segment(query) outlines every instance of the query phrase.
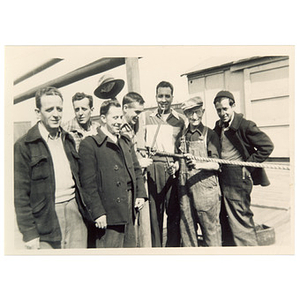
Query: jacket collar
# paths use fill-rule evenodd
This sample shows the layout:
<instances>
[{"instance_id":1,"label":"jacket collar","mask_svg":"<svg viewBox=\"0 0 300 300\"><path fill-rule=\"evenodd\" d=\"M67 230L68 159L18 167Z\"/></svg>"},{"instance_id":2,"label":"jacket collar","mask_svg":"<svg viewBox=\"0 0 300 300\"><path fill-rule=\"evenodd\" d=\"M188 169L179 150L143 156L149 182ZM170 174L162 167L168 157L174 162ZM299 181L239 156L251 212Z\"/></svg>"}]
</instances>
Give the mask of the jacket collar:
<instances>
[{"instance_id":1,"label":"jacket collar","mask_svg":"<svg viewBox=\"0 0 300 300\"><path fill-rule=\"evenodd\" d=\"M234 116L232 122L229 127L231 129L234 131L237 131L239 128L243 118L243 114L239 113L235 113L234 111Z\"/></svg>"},{"instance_id":2,"label":"jacket collar","mask_svg":"<svg viewBox=\"0 0 300 300\"><path fill-rule=\"evenodd\" d=\"M232 131L236 131L238 130L243 119L243 114L234 112L232 121L231 122L228 128L229 129L234 130ZM217 124L218 132L221 131L222 127L222 123L219 119L216 123Z\"/></svg>"},{"instance_id":3,"label":"jacket collar","mask_svg":"<svg viewBox=\"0 0 300 300\"><path fill-rule=\"evenodd\" d=\"M42 137L39 130L38 125L40 123L36 123L31 129L29 129L28 133L27 133L25 141L26 143L30 143L36 141L40 139L42 139ZM69 132L64 131L62 127L60 127L60 130L63 141L66 138L73 140L72 136L68 133Z\"/></svg>"},{"instance_id":4,"label":"jacket collar","mask_svg":"<svg viewBox=\"0 0 300 300\"><path fill-rule=\"evenodd\" d=\"M92 137L99 146L101 146L103 143L108 137L109 136L105 135L101 129L101 127L98 127L97 130L97 135L92 136Z\"/></svg>"},{"instance_id":5,"label":"jacket collar","mask_svg":"<svg viewBox=\"0 0 300 300\"><path fill-rule=\"evenodd\" d=\"M95 142L99 145L97 146L101 146L108 138L108 137L101 129L101 127L98 127L97 130L97 135L90 136L95 140ZM125 135L121 133L119 139L122 139L126 141L130 141L130 138ZM112 140L111 142L113 142Z\"/></svg>"}]
</instances>

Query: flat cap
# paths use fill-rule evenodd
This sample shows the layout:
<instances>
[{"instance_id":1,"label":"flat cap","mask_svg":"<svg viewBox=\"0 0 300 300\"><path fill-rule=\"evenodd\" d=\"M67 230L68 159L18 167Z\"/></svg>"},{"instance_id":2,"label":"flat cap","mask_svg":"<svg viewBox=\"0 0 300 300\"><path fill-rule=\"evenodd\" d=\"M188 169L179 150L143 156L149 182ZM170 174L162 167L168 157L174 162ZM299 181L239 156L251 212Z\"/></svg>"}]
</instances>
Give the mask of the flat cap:
<instances>
[{"instance_id":1,"label":"flat cap","mask_svg":"<svg viewBox=\"0 0 300 300\"><path fill-rule=\"evenodd\" d=\"M182 103L181 107L183 111L185 111L191 109L195 107L202 107L203 105L203 99L202 101L201 97L197 96L192 98L191 98Z\"/></svg>"}]
</instances>

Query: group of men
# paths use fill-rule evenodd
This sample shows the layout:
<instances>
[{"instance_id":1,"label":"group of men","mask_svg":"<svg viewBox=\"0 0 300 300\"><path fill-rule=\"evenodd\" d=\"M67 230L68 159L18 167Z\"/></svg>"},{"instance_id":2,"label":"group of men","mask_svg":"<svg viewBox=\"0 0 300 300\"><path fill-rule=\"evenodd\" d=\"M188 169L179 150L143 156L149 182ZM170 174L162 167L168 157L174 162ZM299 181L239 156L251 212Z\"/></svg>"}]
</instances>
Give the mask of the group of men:
<instances>
[{"instance_id":1,"label":"group of men","mask_svg":"<svg viewBox=\"0 0 300 300\"><path fill-rule=\"evenodd\" d=\"M63 107L63 97L59 90L53 87L43 88L36 93L36 113L40 121L15 143L14 154L14 198L18 226L27 249L96 248L139 247L143 238L143 231L138 228L148 226L150 243L143 242L141 246L164 247L233 246L257 246L257 240L253 215L250 208L250 196L253 184L269 185L264 169L244 167L201 160L196 158L219 158L236 161L264 162L272 152L273 145L269 137L259 129L254 122L245 119L242 114L234 112L235 100L233 94L228 91L220 91L213 100L219 118L213 130L202 124L202 118L205 111L203 100L198 96L181 103L184 116L172 109L173 87L171 83L162 80L156 87L157 110L153 112L148 111L143 114L145 101L139 93L129 92L123 97L122 105L113 97L102 102L100 110L100 124L92 121L93 97L82 93L76 93L72 99L75 114L75 118L61 126ZM95 91L96 96L100 94L99 86ZM117 82L111 80L111 89ZM148 220L142 219L142 215L149 216Z\"/></svg>"}]
</instances>

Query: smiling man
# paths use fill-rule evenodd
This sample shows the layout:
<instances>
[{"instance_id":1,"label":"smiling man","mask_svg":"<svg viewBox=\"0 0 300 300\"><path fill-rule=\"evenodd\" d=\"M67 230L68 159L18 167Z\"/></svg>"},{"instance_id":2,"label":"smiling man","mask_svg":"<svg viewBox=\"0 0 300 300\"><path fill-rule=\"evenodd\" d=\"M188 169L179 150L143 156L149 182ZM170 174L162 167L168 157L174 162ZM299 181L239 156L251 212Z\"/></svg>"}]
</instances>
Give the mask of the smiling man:
<instances>
[{"instance_id":1,"label":"smiling man","mask_svg":"<svg viewBox=\"0 0 300 300\"><path fill-rule=\"evenodd\" d=\"M252 184L266 186L270 184L264 169L223 164L220 174L220 181L223 197L223 205L221 211L221 221L223 240L224 245L235 246L257 246L257 239L253 217L253 214L250 207L251 201ZM221 146L221 158L226 160L239 161L256 162L261 163L265 161L273 151L273 144L269 137L257 127L253 121L246 120L242 114L234 112L235 102L233 94L228 91L221 91L214 97L214 103L216 111L219 117L214 129L219 137Z\"/></svg>"},{"instance_id":2,"label":"smiling man","mask_svg":"<svg viewBox=\"0 0 300 300\"><path fill-rule=\"evenodd\" d=\"M80 177L83 188L87 197L87 203L90 209L95 225L98 229L97 234L96 247L101 248L136 247L137 243L134 227L133 226L137 210L142 210L146 196L146 193L141 169L136 156L133 144L127 136L121 134L121 127L123 123L123 112L121 106L117 100L107 100L102 103L100 110L100 116L103 126L98 128L98 134L84 139L81 143L79 148L80 162Z\"/></svg>"},{"instance_id":3,"label":"smiling man","mask_svg":"<svg viewBox=\"0 0 300 300\"><path fill-rule=\"evenodd\" d=\"M177 181L175 177L174 159L153 155L153 164L147 168L149 199L155 205L150 205L151 209L151 216L157 216L156 222L159 229L159 237L152 227L152 245L155 247L167 246L168 247L180 247L179 213L180 215L177 188ZM175 153L175 143L177 139L181 134L184 127L184 118L170 107L173 101L173 85L166 81L162 81L156 87L156 91L157 111L146 113L145 120L144 133L146 146L151 150L165 151ZM166 241L163 234L164 223L167 223L167 236Z\"/></svg>"},{"instance_id":4,"label":"smiling man","mask_svg":"<svg viewBox=\"0 0 300 300\"><path fill-rule=\"evenodd\" d=\"M75 114L75 117L63 125L63 128L72 135L76 143L76 150L78 150L80 142L87 136L97 134L97 127L101 125L91 120L91 116L93 109L93 97L84 93L80 93L78 92L72 97L72 101Z\"/></svg>"},{"instance_id":5,"label":"smiling man","mask_svg":"<svg viewBox=\"0 0 300 300\"><path fill-rule=\"evenodd\" d=\"M83 217L90 216L83 200L78 171L78 157L72 136L63 130L60 126L63 110L63 98L59 90L53 87L46 87L36 92L36 113L40 121L29 130L27 134L19 139L15 144L14 151L14 185L15 207L19 229L23 236L26 248L30 249L57 248L87 248L87 229Z\"/></svg>"},{"instance_id":6,"label":"smiling man","mask_svg":"<svg viewBox=\"0 0 300 300\"><path fill-rule=\"evenodd\" d=\"M180 224L182 243L184 247L197 247L198 243L197 226L200 226L203 238L203 244L206 246L221 246L221 233L219 217L220 213L220 191L218 179L218 174L219 164L214 162L202 162L196 161L194 157L204 157L219 158L220 146L217 134L211 129L203 125L202 118L205 111L203 107L203 100L199 97L194 97L182 103L182 109L189 122L188 128L184 131L179 143L181 152L187 155L187 159L180 167L180 203L181 213Z\"/></svg>"}]
</instances>

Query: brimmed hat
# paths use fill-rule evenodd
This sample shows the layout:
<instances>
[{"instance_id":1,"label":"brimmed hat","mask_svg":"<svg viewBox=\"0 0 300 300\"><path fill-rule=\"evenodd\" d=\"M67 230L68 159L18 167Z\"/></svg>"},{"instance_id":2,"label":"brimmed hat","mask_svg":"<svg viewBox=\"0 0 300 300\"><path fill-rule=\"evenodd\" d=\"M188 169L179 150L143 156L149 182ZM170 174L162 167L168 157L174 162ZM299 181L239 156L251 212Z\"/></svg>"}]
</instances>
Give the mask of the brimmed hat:
<instances>
[{"instance_id":1,"label":"brimmed hat","mask_svg":"<svg viewBox=\"0 0 300 300\"><path fill-rule=\"evenodd\" d=\"M225 90L221 90L223 91L218 92L214 99L214 102L217 98L221 98L225 97L233 100L233 104L235 101L233 94L230 92Z\"/></svg>"},{"instance_id":2,"label":"brimmed hat","mask_svg":"<svg viewBox=\"0 0 300 300\"><path fill-rule=\"evenodd\" d=\"M192 98L191 98L182 103L181 107L183 111L185 111L191 109L195 107L202 107L203 105L203 99L202 101L201 97L197 96Z\"/></svg>"},{"instance_id":3,"label":"brimmed hat","mask_svg":"<svg viewBox=\"0 0 300 300\"><path fill-rule=\"evenodd\" d=\"M104 74L99 80L98 82L98 86L94 91L94 95L102 99L108 99L115 98L116 94L117 96L123 88L125 83L124 80L120 79L116 79L112 77L112 76L108 74ZM111 82L112 86L111 88L107 90L107 85Z\"/></svg>"}]
</instances>

